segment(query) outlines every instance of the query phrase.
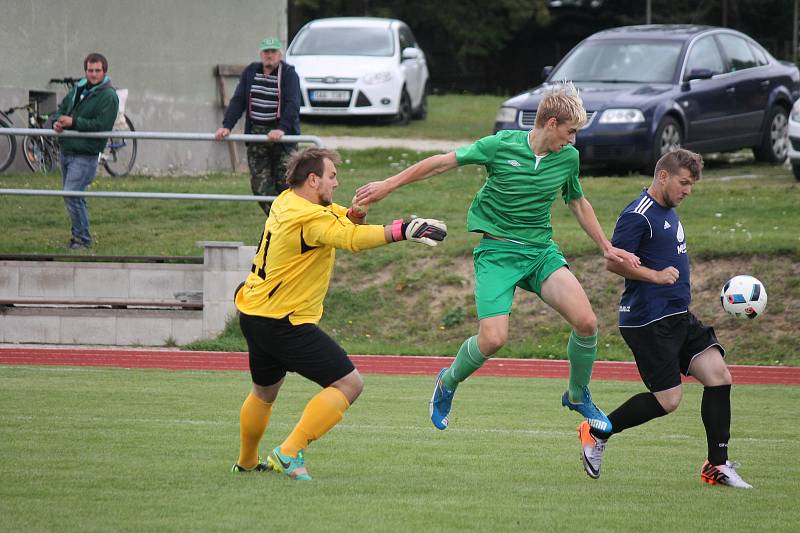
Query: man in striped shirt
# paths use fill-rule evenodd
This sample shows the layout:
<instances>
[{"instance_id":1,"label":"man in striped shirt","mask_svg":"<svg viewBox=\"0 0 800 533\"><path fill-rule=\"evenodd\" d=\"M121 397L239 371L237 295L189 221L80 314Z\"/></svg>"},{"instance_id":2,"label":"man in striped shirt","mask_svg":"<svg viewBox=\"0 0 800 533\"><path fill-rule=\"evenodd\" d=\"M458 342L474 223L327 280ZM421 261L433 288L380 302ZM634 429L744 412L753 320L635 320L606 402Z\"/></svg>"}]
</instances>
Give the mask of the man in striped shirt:
<instances>
[{"instance_id":1,"label":"man in striped shirt","mask_svg":"<svg viewBox=\"0 0 800 533\"><path fill-rule=\"evenodd\" d=\"M248 143L247 156L251 179L251 189L254 195L275 196L286 189L286 164L289 154L297 145L277 142L285 135L300 135L299 111L301 99L299 78L294 68L283 61L281 52L282 44L278 38L267 38L261 41L260 61L253 62L244 69L224 116L223 126L216 131L215 138L220 140L227 136L245 111L245 134L265 134L271 143ZM270 203L258 203L268 216L270 208Z\"/></svg>"}]
</instances>

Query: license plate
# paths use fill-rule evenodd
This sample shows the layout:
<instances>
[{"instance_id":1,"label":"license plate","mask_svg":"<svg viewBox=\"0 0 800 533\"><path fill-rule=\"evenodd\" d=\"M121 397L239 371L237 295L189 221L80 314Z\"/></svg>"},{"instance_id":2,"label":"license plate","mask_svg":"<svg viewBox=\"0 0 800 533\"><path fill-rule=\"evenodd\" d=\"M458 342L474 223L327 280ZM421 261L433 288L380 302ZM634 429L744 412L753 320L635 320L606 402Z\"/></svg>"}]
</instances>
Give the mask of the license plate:
<instances>
[{"instance_id":1,"label":"license plate","mask_svg":"<svg viewBox=\"0 0 800 533\"><path fill-rule=\"evenodd\" d=\"M325 102L345 102L350 100L350 91L326 90L314 90L310 92L310 98L312 101Z\"/></svg>"}]
</instances>

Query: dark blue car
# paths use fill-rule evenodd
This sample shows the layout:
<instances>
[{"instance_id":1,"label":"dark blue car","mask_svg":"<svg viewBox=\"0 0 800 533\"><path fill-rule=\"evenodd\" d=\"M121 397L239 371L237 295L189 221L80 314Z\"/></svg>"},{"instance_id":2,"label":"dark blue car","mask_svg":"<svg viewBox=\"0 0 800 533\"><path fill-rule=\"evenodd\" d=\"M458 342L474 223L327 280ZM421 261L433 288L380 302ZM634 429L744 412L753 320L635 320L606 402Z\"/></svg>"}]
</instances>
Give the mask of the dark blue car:
<instances>
[{"instance_id":1,"label":"dark blue car","mask_svg":"<svg viewBox=\"0 0 800 533\"><path fill-rule=\"evenodd\" d=\"M603 163L640 169L649 174L660 155L678 145L699 152L716 152L752 148L757 160L777 163L786 160L788 146L787 121L793 102L800 97L800 73L795 65L775 59L756 42L742 33L723 28L688 25L645 25L616 28L598 32L579 43L555 68L545 67L546 80L543 85L507 100L498 112L494 129L533 129L538 101L550 82L571 79L580 90L590 120L576 135L576 145L585 163Z\"/></svg>"}]
</instances>

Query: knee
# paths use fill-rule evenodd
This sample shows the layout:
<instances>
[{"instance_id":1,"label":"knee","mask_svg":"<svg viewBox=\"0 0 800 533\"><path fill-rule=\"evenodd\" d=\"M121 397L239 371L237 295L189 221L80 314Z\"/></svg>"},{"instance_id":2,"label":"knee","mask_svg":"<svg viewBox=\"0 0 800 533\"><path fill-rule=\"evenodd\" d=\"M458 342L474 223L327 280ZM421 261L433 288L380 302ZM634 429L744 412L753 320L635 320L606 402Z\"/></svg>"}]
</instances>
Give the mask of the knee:
<instances>
[{"instance_id":1,"label":"knee","mask_svg":"<svg viewBox=\"0 0 800 533\"><path fill-rule=\"evenodd\" d=\"M666 413L671 413L677 410L681 402L682 398L682 392L683 391L679 390L675 392L670 394L657 396L658 401Z\"/></svg>"},{"instance_id":2,"label":"knee","mask_svg":"<svg viewBox=\"0 0 800 533\"><path fill-rule=\"evenodd\" d=\"M484 356L489 357L494 354L502 348L506 342L508 334L506 330L496 329L481 329L478 338L478 348Z\"/></svg>"},{"instance_id":3,"label":"knee","mask_svg":"<svg viewBox=\"0 0 800 533\"><path fill-rule=\"evenodd\" d=\"M577 334L583 337L587 337L595 335L597 331L598 324L596 316L591 310L578 318L573 325L573 328Z\"/></svg>"},{"instance_id":4,"label":"knee","mask_svg":"<svg viewBox=\"0 0 800 533\"><path fill-rule=\"evenodd\" d=\"M732 385L732 377L728 366L723 364L714 374L713 379L714 383L710 386L717 386Z\"/></svg>"},{"instance_id":5,"label":"knee","mask_svg":"<svg viewBox=\"0 0 800 533\"><path fill-rule=\"evenodd\" d=\"M332 385L341 391L345 396L350 404L352 405L360 395L364 388L364 384L363 379L356 369L354 371Z\"/></svg>"}]
</instances>

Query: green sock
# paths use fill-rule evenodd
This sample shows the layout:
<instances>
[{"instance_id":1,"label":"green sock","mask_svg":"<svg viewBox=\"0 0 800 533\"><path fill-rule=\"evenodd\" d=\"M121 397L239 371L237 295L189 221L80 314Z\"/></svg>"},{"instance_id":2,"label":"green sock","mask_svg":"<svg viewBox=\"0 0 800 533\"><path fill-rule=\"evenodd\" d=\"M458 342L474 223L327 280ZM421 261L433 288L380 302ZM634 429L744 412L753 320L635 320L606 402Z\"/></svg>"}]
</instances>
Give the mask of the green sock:
<instances>
[{"instance_id":1,"label":"green sock","mask_svg":"<svg viewBox=\"0 0 800 533\"><path fill-rule=\"evenodd\" d=\"M473 336L464 341L459 350L453 363L448 370L443 376L442 381L448 389L452 391L456 390L458 384L466 379L486 362L486 357L479 351L477 343L477 336Z\"/></svg>"},{"instance_id":2,"label":"green sock","mask_svg":"<svg viewBox=\"0 0 800 533\"><path fill-rule=\"evenodd\" d=\"M574 402L579 402L582 398L582 388L590 383L593 365L596 358L597 348L597 334L590 336L584 337L577 335L573 330L569 337L567 349L567 353L570 363L569 392L570 400Z\"/></svg>"}]
</instances>

